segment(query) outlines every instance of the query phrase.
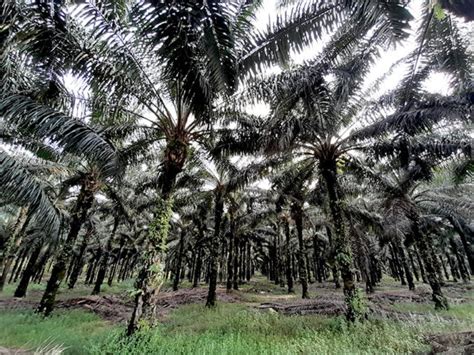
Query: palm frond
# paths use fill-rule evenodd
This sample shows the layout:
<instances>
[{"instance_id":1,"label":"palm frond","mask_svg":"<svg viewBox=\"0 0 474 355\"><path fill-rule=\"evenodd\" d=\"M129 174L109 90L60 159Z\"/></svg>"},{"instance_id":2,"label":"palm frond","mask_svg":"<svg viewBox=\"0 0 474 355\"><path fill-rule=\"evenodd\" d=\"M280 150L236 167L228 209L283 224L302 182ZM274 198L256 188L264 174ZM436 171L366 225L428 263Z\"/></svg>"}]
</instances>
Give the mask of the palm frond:
<instances>
[{"instance_id":1,"label":"palm frond","mask_svg":"<svg viewBox=\"0 0 474 355\"><path fill-rule=\"evenodd\" d=\"M453 171L453 178L455 183L458 184L463 182L466 180L471 179L474 175L474 160L471 156L471 158L460 161L454 168Z\"/></svg>"},{"instance_id":2,"label":"palm frond","mask_svg":"<svg viewBox=\"0 0 474 355\"><path fill-rule=\"evenodd\" d=\"M120 160L116 149L110 142L84 123L79 120L68 116L54 110L47 106L40 104L29 98L21 95L10 95L4 93L0 97L0 114L7 122L23 132L27 132L38 139L49 140L60 145L64 152L86 157L95 162L101 169L102 173L106 176L116 175L120 169Z\"/></svg>"},{"instance_id":3,"label":"palm frond","mask_svg":"<svg viewBox=\"0 0 474 355\"><path fill-rule=\"evenodd\" d=\"M417 104L410 108L401 110L390 115L364 128L352 132L351 139L358 140L383 136L393 132L402 132L411 135L428 131L436 124L443 121L451 123L458 122L470 122L473 117L473 106L463 97L439 97L433 96L425 101Z\"/></svg>"},{"instance_id":4,"label":"palm frond","mask_svg":"<svg viewBox=\"0 0 474 355\"><path fill-rule=\"evenodd\" d=\"M1 199L6 200L10 203L28 208L31 215L33 215L42 226L53 233L58 231L61 221L60 213L51 201L39 180L20 164L14 157L9 155L2 149L0 149L0 183L2 187L1 194Z\"/></svg>"}]
</instances>

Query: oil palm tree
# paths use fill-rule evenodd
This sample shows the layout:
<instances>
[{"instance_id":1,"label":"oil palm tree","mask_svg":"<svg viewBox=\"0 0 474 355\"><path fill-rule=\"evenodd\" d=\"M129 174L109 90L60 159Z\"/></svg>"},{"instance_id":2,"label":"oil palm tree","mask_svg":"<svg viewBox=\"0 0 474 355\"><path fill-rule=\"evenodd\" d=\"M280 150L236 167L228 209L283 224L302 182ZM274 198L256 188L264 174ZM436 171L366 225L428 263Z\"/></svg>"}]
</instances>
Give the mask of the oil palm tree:
<instances>
[{"instance_id":1,"label":"oil palm tree","mask_svg":"<svg viewBox=\"0 0 474 355\"><path fill-rule=\"evenodd\" d=\"M278 210L285 203L289 205L289 215L295 224L298 243L298 270L299 278L302 288L302 298L309 298L308 287L308 280L306 260L306 249L303 237L304 223L304 214L303 207L306 201L309 190L307 185L310 184L314 173L314 164L304 162L302 163L294 163L290 164L280 173L275 175L272 180L272 189L278 193ZM285 232L287 240L287 247L289 250L289 220L284 218ZM287 255L287 279L291 284L291 268L289 255ZM289 292L292 290L289 285Z\"/></svg>"},{"instance_id":2,"label":"oil palm tree","mask_svg":"<svg viewBox=\"0 0 474 355\"><path fill-rule=\"evenodd\" d=\"M16 1L5 8L1 31L3 47L13 49L4 57L7 77L20 80L8 80L0 102L2 116L45 139L54 139L67 150L95 159L107 174L115 172L120 164L116 150L109 141L79 120L70 118L74 113L92 110L95 121L124 124L113 129L122 131L124 141L133 134L137 135L128 150L138 154L159 140L165 141L163 165L160 171L160 201L157 213L157 220L169 215L170 205L169 199L177 176L181 171L187 158L189 144L203 133L200 127L211 119L211 104L219 93L233 90L238 80L236 74L243 75L250 70L286 59L290 49L300 49L314 38L321 36L321 23L336 25L349 20L369 26L378 21L379 16L391 19L391 27L396 37L400 36L406 26L407 13L402 2L382 9L375 0L361 6L340 1L322 6L315 3L299 5L297 11L291 11L291 16L283 16L264 32L251 32L255 12L262 3L258 1L201 1L127 2L89 2L71 7L60 1L53 4ZM20 66L25 67L30 62L34 62L33 77L47 78L46 101L43 95L34 95L36 87L24 89L26 78L17 75ZM92 91L93 95L78 95L67 90L59 84L66 73L70 73L82 86L81 92ZM147 284L149 266L157 260L153 251L149 258L150 265L145 265L140 283ZM152 233L151 239L159 239L167 228L165 220ZM360 10L369 11L368 17Z\"/></svg>"},{"instance_id":3,"label":"oil palm tree","mask_svg":"<svg viewBox=\"0 0 474 355\"><path fill-rule=\"evenodd\" d=\"M291 150L302 159L314 162L328 195L329 209L335 232L335 254L341 271L348 304L348 318L352 320L356 317L352 300L356 297L350 247L342 205L344 200L343 192L339 183L340 164L356 152L379 147L376 158L393 154L404 155L403 146L419 153L448 155L469 146L467 140L461 138L451 142L440 140L439 134L425 135L422 143L407 138L446 123L464 123L470 119L472 108L471 98L467 93L470 69L469 54L459 33L448 18L436 18L432 16L431 7L427 5L422 23L423 33L418 39L418 48L408 56L409 72L396 89L371 103L373 90L379 87L380 81L367 90L363 86L368 69L377 58L377 50L386 38L380 38L377 31L368 35L365 26L353 28L342 27L335 33L318 58L310 62L250 83L247 92L238 98L251 103L264 102L270 105L270 112L266 119L251 117L243 113L232 113L232 119L239 129L229 132L219 145L219 150L246 153L260 149L268 154ZM451 73L456 94L450 97L442 97L426 93L422 87L423 80L430 72L444 70ZM449 35L449 40L441 42L440 35ZM376 139L384 138L380 144L374 144Z\"/></svg>"},{"instance_id":4,"label":"oil palm tree","mask_svg":"<svg viewBox=\"0 0 474 355\"><path fill-rule=\"evenodd\" d=\"M458 194L460 190L456 191L452 188L444 187L429 189L424 189L420 183L424 181L431 181L433 177L433 167L445 160L442 153L438 152L438 157L432 151L430 156L426 156L423 160L414 154L409 156L409 162L407 166L392 165L391 171L383 168L378 172L366 165L361 165L353 162L351 166L357 172L369 179L373 187L380 190L385 201L382 205L384 212L385 225L388 230L390 226L404 234L409 244L415 243L422 257L426 271L427 279L432 289L434 302L436 309L448 308L447 300L441 291L441 281L436 271L436 262L435 257L431 250L432 243L429 230L430 217L433 213L439 217L469 218L470 202L459 195L456 201L456 207L452 207L453 197L443 196L443 190ZM453 153L449 151L449 156L453 158ZM458 155L464 153L458 151Z\"/></svg>"},{"instance_id":5,"label":"oil palm tree","mask_svg":"<svg viewBox=\"0 0 474 355\"><path fill-rule=\"evenodd\" d=\"M207 298L206 306L211 307L215 306L216 300L217 277L218 269L217 260L220 242L222 235L222 225L224 213L224 205L230 201L232 203L232 193L262 178L269 169L279 163L279 161L273 160L266 161L259 163L254 163L239 167L231 162L229 158L224 157L213 160L203 161L201 168L197 173L205 189L213 196L214 216L214 234L209 245L210 254L209 290ZM212 152L212 147L207 149Z\"/></svg>"}]
</instances>

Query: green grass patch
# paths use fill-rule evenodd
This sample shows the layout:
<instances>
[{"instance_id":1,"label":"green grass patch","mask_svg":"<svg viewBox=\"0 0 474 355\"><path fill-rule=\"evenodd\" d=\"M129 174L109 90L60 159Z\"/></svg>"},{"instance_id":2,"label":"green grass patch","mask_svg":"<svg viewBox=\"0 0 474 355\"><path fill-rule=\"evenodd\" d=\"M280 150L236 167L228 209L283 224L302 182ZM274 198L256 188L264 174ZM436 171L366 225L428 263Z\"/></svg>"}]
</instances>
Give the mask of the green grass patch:
<instances>
[{"instance_id":1,"label":"green grass patch","mask_svg":"<svg viewBox=\"0 0 474 355\"><path fill-rule=\"evenodd\" d=\"M12 284L7 284L5 285L3 290L0 294L1 299L2 298L9 298L13 297L13 295L17 287L18 283L10 283ZM44 292L44 291L46 287L46 283L30 283L28 287L28 293L40 293Z\"/></svg>"},{"instance_id":2,"label":"green grass patch","mask_svg":"<svg viewBox=\"0 0 474 355\"><path fill-rule=\"evenodd\" d=\"M472 328L473 304L458 304L445 314L457 318L451 319L436 317L415 321L398 322L389 320L372 320L349 326L341 317L333 318L312 315L302 316L286 316L275 313L264 312L235 303L222 303L213 309L208 309L201 305L186 305L172 312L164 323L154 328L143 331L131 338L125 338L123 326L113 326L91 313L76 310L58 311L50 318L43 318L30 311L7 311L0 314L0 345L17 349L31 349L58 346L66 349L65 354L247 354L251 353L266 354L294 354L307 353L330 354L365 354L425 352L430 350L424 339L425 334L462 330ZM416 311L405 305L399 305L405 311ZM418 307L417 311L428 312ZM423 306L414 304L411 308Z\"/></svg>"},{"instance_id":3,"label":"green grass patch","mask_svg":"<svg viewBox=\"0 0 474 355\"><path fill-rule=\"evenodd\" d=\"M105 295L118 294L128 294L134 291L134 279L128 279L118 283L114 282L111 287L107 283L103 283L101 287L101 294ZM93 286L88 286L88 291L90 295Z\"/></svg>"},{"instance_id":4,"label":"green grass patch","mask_svg":"<svg viewBox=\"0 0 474 355\"><path fill-rule=\"evenodd\" d=\"M87 349L95 343L103 341L107 335L113 328L110 324L102 320L97 316L89 312L74 310L56 311L55 314L47 318L34 314L33 311L2 311L0 315L0 345L6 347L18 349L33 349L47 347L55 345L65 349L65 354L82 354L87 353Z\"/></svg>"},{"instance_id":5,"label":"green grass patch","mask_svg":"<svg viewBox=\"0 0 474 355\"><path fill-rule=\"evenodd\" d=\"M307 353L330 354L365 354L427 352L431 348L424 341L424 334L442 331L453 331L467 328L469 323L444 321L436 318L419 322L398 322L387 320L371 320L357 325L349 325L341 318L328 318L317 316L285 316L273 313L266 313L251 309L239 304L220 304L216 309L207 309L200 305L192 305L184 306L173 312L165 324L139 333L131 339L124 338L123 331L116 331L103 343L94 345L90 350L96 354L247 354L251 353L266 354L294 354Z\"/></svg>"},{"instance_id":6,"label":"green grass patch","mask_svg":"<svg viewBox=\"0 0 474 355\"><path fill-rule=\"evenodd\" d=\"M321 354L361 354L424 353L430 350L424 339L426 334L471 330L474 323L474 302L453 304L449 311L436 312L431 304L405 303L396 303L393 308L400 311L428 314L426 318L415 318L410 321L398 322L387 319L380 320L372 319L361 324L349 325L341 318L326 317L311 315L284 316L277 313L261 311L249 306L249 302L262 302L286 295L286 289L270 283L262 276L248 284L242 285L238 294L248 303L220 303L215 309L208 309L200 304L182 306L170 313L165 322L152 329L145 330L130 338L124 337L125 327L113 325L86 311L72 310L65 311L57 310L52 317L44 319L30 311L5 311L0 314L0 346L16 349L38 349L65 348L67 354L276 354L316 353ZM72 298L90 294L92 288L81 283L74 291L61 287L60 299ZM133 288L133 279L110 287L104 285L103 294L125 294ZM8 285L7 295L14 290L14 285Z\"/></svg>"}]
</instances>

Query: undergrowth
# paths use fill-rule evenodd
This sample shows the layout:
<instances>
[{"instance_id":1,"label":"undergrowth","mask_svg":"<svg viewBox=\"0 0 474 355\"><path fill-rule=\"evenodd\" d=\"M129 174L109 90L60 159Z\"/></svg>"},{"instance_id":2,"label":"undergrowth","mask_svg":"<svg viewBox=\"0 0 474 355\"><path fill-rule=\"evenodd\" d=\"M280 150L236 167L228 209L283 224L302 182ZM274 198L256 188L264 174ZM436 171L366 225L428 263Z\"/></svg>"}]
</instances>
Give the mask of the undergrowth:
<instances>
[{"instance_id":1,"label":"undergrowth","mask_svg":"<svg viewBox=\"0 0 474 355\"><path fill-rule=\"evenodd\" d=\"M462 322L443 321L438 318L421 322L407 322L401 323L389 320L373 320L353 325L348 325L343 318L327 318L319 316L286 316L252 310L237 304L225 304L209 310L199 305L184 306L172 313L167 322L155 328L138 333L130 339L124 337L122 331L114 331L105 342L93 346L89 350L95 354L245 354L253 353L264 354L288 354L311 353L325 354L390 353L425 352L430 349L424 340L424 334L445 330L463 329L469 325Z\"/></svg>"},{"instance_id":2,"label":"undergrowth","mask_svg":"<svg viewBox=\"0 0 474 355\"><path fill-rule=\"evenodd\" d=\"M78 310L56 311L51 317L45 318L36 314L32 310L14 311L2 311L0 315L0 346L28 350L36 349L38 353L50 353L41 351L41 349L53 349L51 348L63 349L65 354L86 354L93 343L99 343L105 341L108 332L114 329L110 324L92 313Z\"/></svg>"}]
</instances>

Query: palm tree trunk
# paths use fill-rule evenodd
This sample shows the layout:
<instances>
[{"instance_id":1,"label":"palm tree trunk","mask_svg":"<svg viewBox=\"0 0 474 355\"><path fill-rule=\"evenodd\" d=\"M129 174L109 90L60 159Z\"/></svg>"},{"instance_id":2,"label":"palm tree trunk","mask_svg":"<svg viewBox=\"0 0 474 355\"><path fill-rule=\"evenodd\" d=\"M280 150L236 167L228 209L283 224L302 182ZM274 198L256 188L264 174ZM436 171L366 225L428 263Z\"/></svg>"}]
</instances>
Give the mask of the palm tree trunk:
<instances>
[{"instance_id":1,"label":"palm tree trunk","mask_svg":"<svg viewBox=\"0 0 474 355\"><path fill-rule=\"evenodd\" d=\"M234 271L235 257L235 237L231 227L231 230L229 234L229 248L227 264L227 274L226 291L229 292L232 290L232 286L234 275L233 276ZM232 216L231 218L231 225L232 223Z\"/></svg>"},{"instance_id":2,"label":"palm tree trunk","mask_svg":"<svg viewBox=\"0 0 474 355\"><path fill-rule=\"evenodd\" d=\"M107 242L104 255L102 257L98 273L92 294L93 295L98 295L100 292L102 284L105 278L107 272L107 268L112 250L112 245L117 229L119 225L119 220L116 216L111 234L108 239Z\"/></svg>"},{"instance_id":3,"label":"palm tree trunk","mask_svg":"<svg viewBox=\"0 0 474 355\"><path fill-rule=\"evenodd\" d=\"M471 272L471 275L474 275L474 249L472 245L468 242L467 234L468 232L468 228L463 221L456 220L452 218L449 219L454 228L459 235L465 252L467 257ZM472 236L472 231L471 233L471 238Z\"/></svg>"},{"instance_id":4,"label":"palm tree trunk","mask_svg":"<svg viewBox=\"0 0 474 355\"><path fill-rule=\"evenodd\" d=\"M241 244L238 239L235 239L234 246L235 250L234 252L233 265L230 267L233 269L232 274L233 275L232 280L232 287L234 290L238 290L238 287L239 279L242 279L238 269L242 270L241 266L240 268L239 268L241 257L242 259L242 254L240 248Z\"/></svg>"},{"instance_id":5,"label":"palm tree trunk","mask_svg":"<svg viewBox=\"0 0 474 355\"><path fill-rule=\"evenodd\" d=\"M274 280L276 285L280 284L282 280L281 279L281 269L280 260L281 260L280 256L281 252L280 239L280 223L278 223L276 227L277 227L275 233L274 241L275 247L275 280Z\"/></svg>"},{"instance_id":6,"label":"palm tree trunk","mask_svg":"<svg viewBox=\"0 0 474 355\"><path fill-rule=\"evenodd\" d=\"M443 270L446 280L450 280L448 279L450 278L447 270L446 264L445 262L442 254L439 255L439 259L440 259Z\"/></svg>"},{"instance_id":7,"label":"palm tree trunk","mask_svg":"<svg viewBox=\"0 0 474 355\"><path fill-rule=\"evenodd\" d=\"M109 286L112 286L112 284L116 274L118 266L120 262L123 257L123 250L125 242L125 236L121 236L119 244L119 248L115 257L113 261L112 260L113 265L109 275L108 282L107 282Z\"/></svg>"},{"instance_id":8,"label":"palm tree trunk","mask_svg":"<svg viewBox=\"0 0 474 355\"><path fill-rule=\"evenodd\" d=\"M80 275L84 265L84 254L86 250L91 230L89 229L84 236L81 245L79 252L79 253L76 258L76 261L73 267L73 269L69 278L68 287L69 289L73 289Z\"/></svg>"},{"instance_id":9,"label":"palm tree trunk","mask_svg":"<svg viewBox=\"0 0 474 355\"><path fill-rule=\"evenodd\" d=\"M292 204L292 217L295 222L297 233L299 250L298 251L298 268L299 278L302 288L302 299L309 299L308 287L307 272L305 252L305 247L303 237L303 215L301 203L296 202Z\"/></svg>"},{"instance_id":10,"label":"palm tree trunk","mask_svg":"<svg viewBox=\"0 0 474 355\"><path fill-rule=\"evenodd\" d=\"M449 307L448 302L446 298L443 294L441 288L441 284L438 278L431 250L431 242L427 234L420 231L418 224L418 218L414 218L413 223L413 232L415 237L415 241L421 254L426 270L426 276L432 290L432 298L435 304L435 309L448 309Z\"/></svg>"},{"instance_id":11,"label":"palm tree trunk","mask_svg":"<svg viewBox=\"0 0 474 355\"><path fill-rule=\"evenodd\" d=\"M60 285L66 274L67 263L72 253L74 243L78 235L81 228L87 217L88 212L93 203L96 183L93 177L88 175L83 181L82 186L71 217L70 228L66 241L60 250L56 263L55 263L49 280L37 311L38 313L42 313L47 317L53 310L56 296Z\"/></svg>"},{"instance_id":12,"label":"palm tree trunk","mask_svg":"<svg viewBox=\"0 0 474 355\"><path fill-rule=\"evenodd\" d=\"M311 264L309 258L308 253L305 253L305 260L307 273L307 277L308 281L310 284L314 283L313 279L312 278L313 274L312 276Z\"/></svg>"},{"instance_id":13,"label":"palm tree trunk","mask_svg":"<svg viewBox=\"0 0 474 355\"><path fill-rule=\"evenodd\" d=\"M224 203L222 194L219 190L215 194L214 229L214 235L212 240L210 244L209 273L209 287L206 304L207 307L214 307L216 303L217 275L218 271L217 259L218 257L220 233L223 211Z\"/></svg>"},{"instance_id":14,"label":"palm tree trunk","mask_svg":"<svg viewBox=\"0 0 474 355\"><path fill-rule=\"evenodd\" d=\"M394 244L393 241L390 245L390 252L392 256L393 268L394 273L396 276L395 278L400 280L401 281L401 285L405 287L406 283L403 270L400 264L399 257L398 259L397 249Z\"/></svg>"},{"instance_id":15,"label":"palm tree trunk","mask_svg":"<svg viewBox=\"0 0 474 355\"><path fill-rule=\"evenodd\" d=\"M160 254L166 241L169 222L171 215L171 200L167 199L162 201L157 211L154 224L150 227L149 236L149 243L145 247L140 256L142 264L135 282L136 295L134 301L134 307L131 318L128 325L127 331L127 335L132 335L138 328L141 321L150 325L154 324L154 318L155 308L152 302L153 295L157 292L158 285L151 284L153 279L157 274L158 269L161 259Z\"/></svg>"},{"instance_id":16,"label":"palm tree trunk","mask_svg":"<svg viewBox=\"0 0 474 355\"><path fill-rule=\"evenodd\" d=\"M147 289L150 276L149 274L149 270L153 262L152 258L144 261L144 265L141 267L135 282L135 289L138 290L134 300L134 307L131 318L128 325L127 330L127 335L132 335L138 328L138 323L142 318L144 311L144 303L149 302L148 297L151 297L151 291Z\"/></svg>"},{"instance_id":17,"label":"palm tree trunk","mask_svg":"<svg viewBox=\"0 0 474 355\"><path fill-rule=\"evenodd\" d=\"M289 221L285 220L285 224L286 246L286 273L287 283L288 293L294 293L293 284L292 270L291 249L291 237Z\"/></svg>"},{"instance_id":18,"label":"palm tree trunk","mask_svg":"<svg viewBox=\"0 0 474 355\"><path fill-rule=\"evenodd\" d=\"M124 281L126 277L127 269L128 271L128 266L130 262L130 260L133 254L133 251L126 249L123 254L122 262L120 267L119 272L117 279L120 282Z\"/></svg>"},{"instance_id":19,"label":"palm tree trunk","mask_svg":"<svg viewBox=\"0 0 474 355\"><path fill-rule=\"evenodd\" d=\"M18 218L13 229L13 231L10 237L6 243L6 247L4 253L3 252L4 257L0 261L0 270L2 270L2 274L0 278L0 292L2 292L5 284L16 252L21 243L23 233L28 225L29 219L28 213L29 207L21 207Z\"/></svg>"},{"instance_id":20,"label":"palm tree trunk","mask_svg":"<svg viewBox=\"0 0 474 355\"><path fill-rule=\"evenodd\" d=\"M218 282L221 283L223 282L226 263L225 262L225 256L227 253L227 243L225 239L223 239L220 244L221 248L221 252L217 254L218 264Z\"/></svg>"},{"instance_id":21,"label":"palm tree trunk","mask_svg":"<svg viewBox=\"0 0 474 355\"><path fill-rule=\"evenodd\" d=\"M321 257L320 252L318 246L318 241L317 234L314 234L313 237L313 271L315 279L320 283L322 283L322 279L323 279L321 270L320 269L320 259Z\"/></svg>"},{"instance_id":22,"label":"palm tree trunk","mask_svg":"<svg viewBox=\"0 0 474 355\"><path fill-rule=\"evenodd\" d=\"M401 263L405 272L406 277L409 288L409 290L415 290L415 286L413 278L413 275L410 269L406 255L404 249L400 244L398 248Z\"/></svg>"},{"instance_id":23,"label":"palm tree trunk","mask_svg":"<svg viewBox=\"0 0 474 355\"><path fill-rule=\"evenodd\" d=\"M28 258L28 250L25 248L20 254L20 258L17 258L17 262L14 267L11 274L9 281L9 283L13 283L17 282L18 279L21 274L22 269L23 271L23 266L25 262Z\"/></svg>"},{"instance_id":24,"label":"palm tree trunk","mask_svg":"<svg viewBox=\"0 0 474 355\"><path fill-rule=\"evenodd\" d=\"M428 283L428 279L427 279L424 265L417 248L415 244L414 247L414 252L417 258L417 260L420 270L421 276L423 283Z\"/></svg>"},{"instance_id":25,"label":"palm tree trunk","mask_svg":"<svg viewBox=\"0 0 474 355\"><path fill-rule=\"evenodd\" d=\"M407 249L408 254L409 256L410 262L413 272L415 278L418 283L419 280L419 276L416 265L413 258L413 253L409 250L411 249Z\"/></svg>"},{"instance_id":26,"label":"palm tree trunk","mask_svg":"<svg viewBox=\"0 0 474 355\"><path fill-rule=\"evenodd\" d=\"M431 244L431 252L435 269L441 286L443 286L445 285L444 278L442 271L442 267L437 254L434 247Z\"/></svg>"},{"instance_id":27,"label":"palm tree trunk","mask_svg":"<svg viewBox=\"0 0 474 355\"><path fill-rule=\"evenodd\" d=\"M7 282L8 275L10 272L11 267L14 261L14 260L13 256L9 257L8 257L4 263L2 273L0 277L0 292L3 291L4 287ZM15 265L19 262L20 256L18 256Z\"/></svg>"},{"instance_id":28,"label":"palm tree trunk","mask_svg":"<svg viewBox=\"0 0 474 355\"><path fill-rule=\"evenodd\" d=\"M95 276L95 271L99 263L102 256L102 249L103 248L99 247L91 259L90 259L88 264L89 264L86 275L85 284L88 285L93 283Z\"/></svg>"},{"instance_id":29,"label":"palm tree trunk","mask_svg":"<svg viewBox=\"0 0 474 355\"><path fill-rule=\"evenodd\" d=\"M198 250L197 251L196 263L193 278L193 282L192 287L195 288L199 286L200 279L201 279L202 259L202 246L199 246Z\"/></svg>"},{"instance_id":30,"label":"palm tree trunk","mask_svg":"<svg viewBox=\"0 0 474 355\"><path fill-rule=\"evenodd\" d=\"M339 273L338 266L335 260L335 255L333 255L333 264L332 269L333 281L336 289L342 288L341 287L339 279ZM333 241L332 232L330 228L326 226L326 231L328 238L330 246L332 249L332 254L335 254Z\"/></svg>"},{"instance_id":31,"label":"palm tree trunk","mask_svg":"<svg viewBox=\"0 0 474 355\"><path fill-rule=\"evenodd\" d=\"M450 238L450 243L451 249L456 258L458 267L460 272L460 275L464 283L468 283L470 278L469 275L467 268L464 263L463 257L459 251L458 245L454 239L455 238Z\"/></svg>"},{"instance_id":32,"label":"palm tree trunk","mask_svg":"<svg viewBox=\"0 0 474 355\"><path fill-rule=\"evenodd\" d=\"M100 293L102 284L105 278L109 259L110 253L112 248L112 244L113 234L115 234L115 228L116 230L115 226L114 229L112 236L109 237L107 243L105 247L105 250L100 261L99 268L92 292L92 295L97 295Z\"/></svg>"},{"instance_id":33,"label":"palm tree trunk","mask_svg":"<svg viewBox=\"0 0 474 355\"><path fill-rule=\"evenodd\" d=\"M184 246L185 230L181 231L178 248L178 253L177 257L173 283L173 290L176 291L178 290L179 282L180 281L181 267L184 249Z\"/></svg>"},{"instance_id":34,"label":"palm tree trunk","mask_svg":"<svg viewBox=\"0 0 474 355\"><path fill-rule=\"evenodd\" d=\"M456 267L455 261L453 259L448 253L446 253L446 257L450 266L451 273L454 282L457 282L460 277L458 270Z\"/></svg>"},{"instance_id":35,"label":"palm tree trunk","mask_svg":"<svg viewBox=\"0 0 474 355\"><path fill-rule=\"evenodd\" d=\"M41 283L45 268L48 263L48 259L50 258L51 252L50 248L48 248L44 253L40 259L37 265L39 266L35 269L37 269L34 274L33 276L33 280L37 283Z\"/></svg>"},{"instance_id":36,"label":"palm tree trunk","mask_svg":"<svg viewBox=\"0 0 474 355\"><path fill-rule=\"evenodd\" d=\"M42 244L38 243L36 247L34 248L29 260L23 272L22 277L15 291L14 296L20 298L26 296L26 292L30 281L30 279L33 274L35 270L36 263L39 257L42 248Z\"/></svg>"},{"instance_id":37,"label":"palm tree trunk","mask_svg":"<svg viewBox=\"0 0 474 355\"><path fill-rule=\"evenodd\" d=\"M247 248L246 257L246 273L245 278L247 282L250 282L253 271L252 268L251 246L251 242L249 240L246 244L246 250Z\"/></svg>"},{"instance_id":38,"label":"palm tree trunk","mask_svg":"<svg viewBox=\"0 0 474 355\"><path fill-rule=\"evenodd\" d=\"M346 318L350 321L354 321L364 315L362 309L357 309L357 298L358 296L354 280L354 275L352 271L352 255L350 245L346 235L341 205L340 193L337 184L337 176L336 161L331 160L329 161L321 161L320 166L321 174L325 182L328 193L329 205L335 230L334 241L333 239L336 262L341 272L341 276L343 281L343 290L347 306Z\"/></svg>"},{"instance_id":39,"label":"palm tree trunk","mask_svg":"<svg viewBox=\"0 0 474 355\"><path fill-rule=\"evenodd\" d=\"M153 266L155 267L159 260L159 254L163 251L162 246L166 241L169 222L171 215L171 195L175 185L177 175L181 172L187 159L188 151L188 144L177 137L170 137L166 145L163 168L163 171L160 177L161 193L161 205L158 210L156 218L150 232L150 250L142 255L144 261L135 283L136 293L133 312L127 330L127 335L132 335L138 328L139 321L144 318L151 322L154 314L154 307L150 304L152 296L157 290L150 284L155 271L149 269Z\"/></svg>"}]
</instances>

